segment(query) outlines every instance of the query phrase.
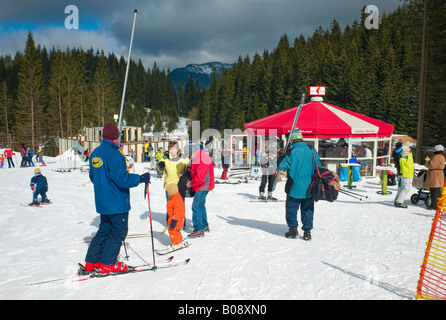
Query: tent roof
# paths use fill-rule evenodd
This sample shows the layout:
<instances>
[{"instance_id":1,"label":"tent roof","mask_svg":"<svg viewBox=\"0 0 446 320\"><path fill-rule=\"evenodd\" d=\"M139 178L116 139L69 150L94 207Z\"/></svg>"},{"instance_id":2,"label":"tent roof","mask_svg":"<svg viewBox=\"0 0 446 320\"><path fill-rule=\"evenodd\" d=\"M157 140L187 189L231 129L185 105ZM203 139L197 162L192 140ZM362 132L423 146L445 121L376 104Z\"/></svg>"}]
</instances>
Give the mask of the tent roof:
<instances>
[{"instance_id":1,"label":"tent roof","mask_svg":"<svg viewBox=\"0 0 446 320\"><path fill-rule=\"evenodd\" d=\"M394 128L393 125L367 116L319 101L313 101L303 105L296 127L301 129L304 138L341 138L384 137L391 136ZM261 135L280 136L289 132L292 126L298 107L294 107L289 109L245 124L244 127L248 134Z\"/></svg>"}]
</instances>

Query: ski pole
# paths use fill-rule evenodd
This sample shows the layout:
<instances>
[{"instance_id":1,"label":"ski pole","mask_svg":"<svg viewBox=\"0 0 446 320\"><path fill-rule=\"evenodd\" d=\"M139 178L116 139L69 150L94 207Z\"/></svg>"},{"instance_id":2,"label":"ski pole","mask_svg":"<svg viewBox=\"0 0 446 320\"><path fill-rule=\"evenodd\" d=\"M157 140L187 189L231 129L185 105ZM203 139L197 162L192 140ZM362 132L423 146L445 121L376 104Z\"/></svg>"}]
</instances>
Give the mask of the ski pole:
<instances>
[{"instance_id":1,"label":"ski pole","mask_svg":"<svg viewBox=\"0 0 446 320\"><path fill-rule=\"evenodd\" d=\"M152 247L153 261L153 267L154 271L156 269L155 256L154 244L153 235L152 217L150 204L150 200L149 185L147 182L145 185L146 193L148 201L149 218L150 222L151 236Z\"/></svg>"},{"instance_id":2,"label":"ski pole","mask_svg":"<svg viewBox=\"0 0 446 320\"><path fill-rule=\"evenodd\" d=\"M349 190L343 190L344 192L352 194L357 196L364 197L364 196L358 193L353 192ZM365 197L366 198L368 198L367 194Z\"/></svg>"},{"instance_id":3,"label":"ski pole","mask_svg":"<svg viewBox=\"0 0 446 320\"><path fill-rule=\"evenodd\" d=\"M346 192L353 194L357 196L363 197L363 195L349 190L343 190ZM367 198L368 198L368 196L364 196Z\"/></svg>"},{"instance_id":4,"label":"ski pole","mask_svg":"<svg viewBox=\"0 0 446 320\"><path fill-rule=\"evenodd\" d=\"M362 197L355 196L354 194L351 194L345 191L346 190L339 189L339 193L340 192L348 196L352 197L361 201L362 201Z\"/></svg>"}]
</instances>

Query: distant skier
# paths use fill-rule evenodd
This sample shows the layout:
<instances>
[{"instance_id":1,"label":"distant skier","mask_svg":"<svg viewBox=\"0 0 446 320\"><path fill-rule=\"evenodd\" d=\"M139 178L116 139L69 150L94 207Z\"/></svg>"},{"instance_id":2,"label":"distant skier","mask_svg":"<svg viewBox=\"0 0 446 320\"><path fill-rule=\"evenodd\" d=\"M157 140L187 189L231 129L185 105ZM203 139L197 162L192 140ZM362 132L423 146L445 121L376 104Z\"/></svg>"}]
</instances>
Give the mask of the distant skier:
<instances>
[{"instance_id":1,"label":"distant skier","mask_svg":"<svg viewBox=\"0 0 446 320\"><path fill-rule=\"evenodd\" d=\"M228 170L230 166L231 159L231 155L229 151L227 150L226 150L221 154L222 166L223 170L220 179L223 180L228 180L227 173L228 175Z\"/></svg>"},{"instance_id":2,"label":"distant skier","mask_svg":"<svg viewBox=\"0 0 446 320\"><path fill-rule=\"evenodd\" d=\"M24 167L27 166L27 159L28 161L26 149L24 145L22 144L20 147L20 153L22 158L20 167Z\"/></svg>"},{"instance_id":3,"label":"distant skier","mask_svg":"<svg viewBox=\"0 0 446 320\"><path fill-rule=\"evenodd\" d=\"M99 229L90 244L85 259L86 263L85 267L87 271L94 271L96 266L103 273L119 272L128 270L128 266L117 259L122 244L125 240L128 230L128 219L130 207L130 195L129 188L135 187L142 183L150 183L150 173L145 173L141 175L128 173L127 169L126 160L119 150L119 143L120 132L116 125L108 122L103 129L103 139L101 145L92 152L89 161L90 166L89 177L94 186L94 190L96 211L100 214L100 222Z\"/></svg>"},{"instance_id":4,"label":"distant skier","mask_svg":"<svg viewBox=\"0 0 446 320\"><path fill-rule=\"evenodd\" d=\"M41 198L41 203L47 203L51 202L47 199L46 193L48 190L48 183L46 177L42 175L41 170L37 167L34 171L34 175L31 179L30 185L31 189L33 192L33 201L28 205L35 206L39 206L40 204L38 201L38 197L40 194Z\"/></svg>"},{"instance_id":5,"label":"distant skier","mask_svg":"<svg viewBox=\"0 0 446 320\"><path fill-rule=\"evenodd\" d=\"M27 151L27 166L34 166L34 164L32 160L32 159L34 155L34 154L30 148L28 148Z\"/></svg>"},{"instance_id":6,"label":"distant skier","mask_svg":"<svg viewBox=\"0 0 446 320\"><path fill-rule=\"evenodd\" d=\"M259 187L259 200L277 201L277 199L272 196L274 190L276 185L276 171L275 160L273 155L268 155L260 160L260 165L262 169L262 174L261 183ZM268 195L269 196L265 197L265 187L268 182Z\"/></svg>"},{"instance_id":7,"label":"distant skier","mask_svg":"<svg viewBox=\"0 0 446 320\"><path fill-rule=\"evenodd\" d=\"M16 155L15 154L9 146L10 145L8 145L4 152L5 155L8 163L8 168L11 168L11 165L14 169L14 163L12 159L12 155Z\"/></svg>"}]
</instances>

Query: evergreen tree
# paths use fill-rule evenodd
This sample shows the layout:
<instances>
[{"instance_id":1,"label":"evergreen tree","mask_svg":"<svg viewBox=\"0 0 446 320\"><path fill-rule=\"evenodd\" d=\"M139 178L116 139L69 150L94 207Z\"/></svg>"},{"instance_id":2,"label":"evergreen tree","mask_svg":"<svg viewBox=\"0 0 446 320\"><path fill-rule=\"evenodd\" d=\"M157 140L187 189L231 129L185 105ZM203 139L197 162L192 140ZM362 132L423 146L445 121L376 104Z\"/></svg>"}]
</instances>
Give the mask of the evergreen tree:
<instances>
[{"instance_id":1,"label":"evergreen tree","mask_svg":"<svg viewBox=\"0 0 446 320\"><path fill-rule=\"evenodd\" d=\"M44 96L44 84L42 64L37 52L33 37L31 32L29 32L27 38L24 54L21 64L20 70L18 74L19 79L17 95L15 131L18 140L35 150L36 144L42 144L41 136L42 104Z\"/></svg>"}]
</instances>

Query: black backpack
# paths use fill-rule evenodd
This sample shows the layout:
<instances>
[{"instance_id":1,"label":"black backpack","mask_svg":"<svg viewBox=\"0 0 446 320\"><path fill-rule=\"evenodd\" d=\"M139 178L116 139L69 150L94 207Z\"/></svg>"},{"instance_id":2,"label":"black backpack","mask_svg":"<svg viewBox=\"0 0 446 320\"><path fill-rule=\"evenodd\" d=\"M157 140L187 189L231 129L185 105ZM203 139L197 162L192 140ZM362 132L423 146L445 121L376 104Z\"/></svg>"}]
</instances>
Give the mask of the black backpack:
<instances>
[{"instance_id":1,"label":"black backpack","mask_svg":"<svg viewBox=\"0 0 446 320\"><path fill-rule=\"evenodd\" d=\"M312 176L312 180L309 191L313 198L315 202L322 200L332 202L337 199L338 193L340 186L339 177L336 173L324 168L318 168L316 160L312 151L312 155L316 165L316 169Z\"/></svg>"},{"instance_id":2,"label":"black backpack","mask_svg":"<svg viewBox=\"0 0 446 320\"><path fill-rule=\"evenodd\" d=\"M337 174L327 169L321 168L317 168L317 169L312 176L312 182L310 185L310 193L313 197L314 201L324 200L327 201L332 202L337 199L338 191L340 187L339 178Z\"/></svg>"}]
</instances>

